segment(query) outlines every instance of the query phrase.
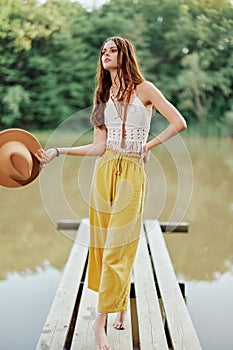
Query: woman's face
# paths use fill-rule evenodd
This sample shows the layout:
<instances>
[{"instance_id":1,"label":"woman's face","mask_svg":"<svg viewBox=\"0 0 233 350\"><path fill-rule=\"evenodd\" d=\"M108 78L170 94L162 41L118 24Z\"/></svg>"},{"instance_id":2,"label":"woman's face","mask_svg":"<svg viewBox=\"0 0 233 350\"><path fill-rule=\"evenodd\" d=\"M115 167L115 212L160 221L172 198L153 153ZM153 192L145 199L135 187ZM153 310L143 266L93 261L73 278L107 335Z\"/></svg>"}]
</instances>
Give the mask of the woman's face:
<instances>
[{"instance_id":1,"label":"woman's face","mask_svg":"<svg viewBox=\"0 0 233 350\"><path fill-rule=\"evenodd\" d=\"M103 68L106 70L113 70L117 69L117 65L118 49L114 41L112 40L108 40L104 45L101 53L102 57L101 57Z\"/></svg>"}]
</instances>

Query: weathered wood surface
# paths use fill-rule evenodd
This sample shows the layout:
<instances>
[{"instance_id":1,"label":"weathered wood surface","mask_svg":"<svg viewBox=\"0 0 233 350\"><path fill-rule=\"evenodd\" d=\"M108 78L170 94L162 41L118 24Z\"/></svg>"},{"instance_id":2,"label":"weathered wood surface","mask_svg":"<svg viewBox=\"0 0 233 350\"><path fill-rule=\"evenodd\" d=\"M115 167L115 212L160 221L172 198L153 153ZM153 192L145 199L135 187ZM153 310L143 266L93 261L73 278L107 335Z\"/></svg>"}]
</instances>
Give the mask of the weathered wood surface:
<instances>
[{"instance_id":1,"label":"weathered wood surface","mask_svg":"<svg viewBox=\"0 0 233 350\"><path fill-rule=\"evenodd\" d=\"M176 279L172 263L170 259L159 223L158 221L146 220L145 223L145 227L147 234L154 266L162 300L172 344L174 350L197 350L201 349L200 343L194 328L189 314Z\"/></svg>"},{"instance_id":2,"label":"weathered wood surface","mask_svg":"<svg viewBox=\"0 0 233 350\"><path fill-rule=\"evenodd\" d=\"M187 222L159 222L162 232L173 233L179 232L180 233L188 233L189 227L189 223Z\"/></svg>"},{"instance_id":3,"label":"weathered wood surface","mask_svg":"<svg viewBox=\"0 0 233 350\"><path fill-rule=\"evenodd\" d=\"M133 297L129 304L127 316L127 329L123 331L115 330L112 325L117 314L109 314L107 322L107 335L112 350L133 350L133 339L137 339L137 349L144 350L168 350L170 340L174 350L200 350L201 348L183 297L180 290L161 230L162 225L158 221L146 220L143 225L141 235L133 269L132 279ZM91 350L95 349L93 327L96 315L98 294L87 288L87 275L85 271L88 253L88 247L73 243L73 247L57 292L39 341L36 350ZM84 219L78 225L77 241L82 237L87 237L89 229L88 220ZM165 319L169 332L169 342L164 327ZM137 326L136 337L135 334L135 321ZM131 314L130 310L130 303L133 306ZM73 222L72 227L78 224ZM68 224L70 230L70 220ZM133 318L131 321L132 312Z\"/></svg>"},{"instance_id":4,"label":"weathered wood surface","mask_svg":"<svg viewBox=\"0 0 233 350\"><path fill-rule=\"evenodd\" d=\"M97 293L87 288L87 279L86 277L79 307L78 314L76 324L74 331L72 343L71 350L78 350L95 349L94 337L93 330L93 326L96 315L97 299Z\"/></svg>"},{"instance_id":5,"label":"weathered wood surface","mask_svg":"<svg viewBox=\"0 0 233 350\"><path fill-rule=\"evenodd\" d=\"M113 327L113 324L115 320L117 314L113 313L108 315L107 326L107 334L110 347L111 350L118 350L122 349L133 350L132 334L131 321L130 307L130 303L129 302L126 317L126 327L125 331L117 330Z\"/></svg>"},{"instance_id":6,"label":"weathered wood surface","mask_svg":"<svg viewBox=\"0 0 233 350\"><path fill-rule=\"evenodd\" d=\"M165 335L161 312L153 275L152 267L148 250L145 234L140 238L134 266L135 291L137 308L139 332L140 343L141 349L162 350L168 349L168 347Z\"/></svg>"},{"instance_id":7,"label":"weathered wood surface","mask_svg":"<svg viewBox=\"0 0 233 350\"><path fill-rule=\"evenodd\" d=\"M53 302L36 349L39 350L58 350L64 348L74 308L80 285L81 279L86 261L87 260L88 248L74 243L67 263L60 283ZM86 230L87 225L85 220L84 222L80 224L79 231Z\"/></svg>"}]
</instances>

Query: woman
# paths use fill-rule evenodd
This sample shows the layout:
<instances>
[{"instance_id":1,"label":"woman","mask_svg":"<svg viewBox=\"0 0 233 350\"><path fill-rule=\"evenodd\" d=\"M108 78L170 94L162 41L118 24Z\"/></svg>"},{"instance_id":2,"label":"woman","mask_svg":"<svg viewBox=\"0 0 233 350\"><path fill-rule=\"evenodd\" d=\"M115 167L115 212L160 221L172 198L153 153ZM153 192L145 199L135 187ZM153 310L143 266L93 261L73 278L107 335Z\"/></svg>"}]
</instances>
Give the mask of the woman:
<instances>
[{"instance_id":1,"label":"woman","mask_svg":"<svg viewBox=\"0 0 233 350\"><path fill-rule=\"evenodd\" d=\"M40 150L37 155L43 166L60 154L83 156L101 156L97 159L93 179L90 204L90 248L88 270L88 287L99 292L98 311L94 326L96 349L109 349L105 328L107 314L111 312L117 312L117 317L113 326L118 330L125 329L125 314L127 307L130 289L130 278L139 238L141 225L145 186L145 165L148 160L149 151L154 147L162 143L186 128L186 122L177 110L152 83L145 80L139 71L133 46L128 40L117 37L111 37L104 42L99 56L97 79L97 86L94 96L94 106L91 119L94 126L94 132L93 143L83 146L68 148L54 148L46 151ZM156 137L147 142L153 108L157 110L169 121L168 127Z\"/></svg>"}]
</instances>

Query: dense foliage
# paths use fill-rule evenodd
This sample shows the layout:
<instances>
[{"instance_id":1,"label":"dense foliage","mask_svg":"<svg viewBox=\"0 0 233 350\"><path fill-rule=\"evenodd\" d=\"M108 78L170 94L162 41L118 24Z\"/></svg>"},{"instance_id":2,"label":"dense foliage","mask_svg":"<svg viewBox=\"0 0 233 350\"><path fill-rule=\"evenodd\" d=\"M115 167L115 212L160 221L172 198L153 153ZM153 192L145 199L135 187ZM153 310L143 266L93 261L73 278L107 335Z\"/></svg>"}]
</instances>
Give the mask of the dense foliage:
<instances>
[{"instance_id":1,"label":"dense foliage","mask_svg":"<svg viewBox=\"0 0 233 350\"><path fill-rule=\"evenodd\" d=\"M48 0L44 3L34 0L0 0L0 128L21 127L44 129L53 128L73 113L92 105L97 60L101 44L106 37L117 35L129 38L134 42L143 74L164 92L163 93L177 106L190 123L199 123L204 131L211 125L218 128L233 122L233 99L232 92L233 70L233 53L232 49L233 33L233 7L229 0L112 0L99 8L93 8L91 12L83 8L79 3L66 0ZM79 122L84 126L90 124L87 117Z\"/></svg>"}]
</instances>

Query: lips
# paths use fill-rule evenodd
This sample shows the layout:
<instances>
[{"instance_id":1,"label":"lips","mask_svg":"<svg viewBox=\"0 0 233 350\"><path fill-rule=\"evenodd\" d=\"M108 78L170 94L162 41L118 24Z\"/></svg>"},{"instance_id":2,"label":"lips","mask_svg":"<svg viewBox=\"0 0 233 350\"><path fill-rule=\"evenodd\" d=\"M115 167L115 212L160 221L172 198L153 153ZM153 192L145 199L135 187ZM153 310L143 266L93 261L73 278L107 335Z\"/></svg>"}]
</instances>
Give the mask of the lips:
<instances>
[{"instance_id":1,"label":"lips","mask_svg":"<svg viewBox=\"0 0 233 350\"><path fill-rule=\"evenodd\" d=\"M104 61L105 63L111 61L109 58L105 58Z\"/></svg>"}]
</instances>

